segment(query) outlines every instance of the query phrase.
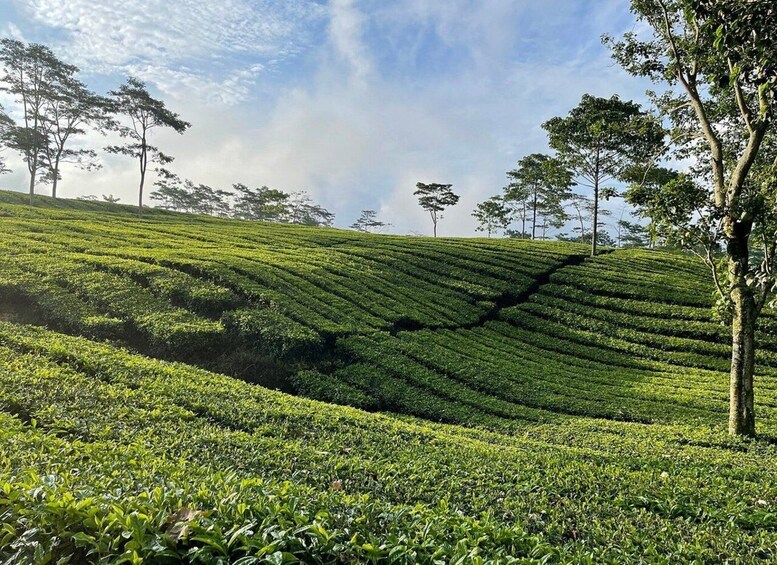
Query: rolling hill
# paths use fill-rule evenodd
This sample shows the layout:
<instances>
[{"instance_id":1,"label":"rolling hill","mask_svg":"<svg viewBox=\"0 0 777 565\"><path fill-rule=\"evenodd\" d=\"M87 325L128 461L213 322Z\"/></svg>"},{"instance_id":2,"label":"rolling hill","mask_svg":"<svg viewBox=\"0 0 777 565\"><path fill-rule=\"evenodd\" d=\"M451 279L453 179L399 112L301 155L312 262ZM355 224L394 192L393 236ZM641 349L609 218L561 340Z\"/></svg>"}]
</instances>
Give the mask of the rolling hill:
<instances>
[{"instance_id":1,"label":"rolling hill","mask_svg":"<svg viewBox=\"0 0 777 565\"><path fill-rule=\"evenodd\" d=\"M67 558L72 561L305 562L773 562L777 553L777 451L771 442L777 428L777 322L771 312L762 319L756 388L760 441L745 441L726 437L728 330L714 321L708 273L691 257L653 250L614 250L592 259L581 246L557 242L381 236L331 229L257 223L152 211L139 220L127 207L41 199L37 208L24 207L13 193L0 193L0 365L0 517L0 557L11 562Z\"/></svg>"}]
</instances>

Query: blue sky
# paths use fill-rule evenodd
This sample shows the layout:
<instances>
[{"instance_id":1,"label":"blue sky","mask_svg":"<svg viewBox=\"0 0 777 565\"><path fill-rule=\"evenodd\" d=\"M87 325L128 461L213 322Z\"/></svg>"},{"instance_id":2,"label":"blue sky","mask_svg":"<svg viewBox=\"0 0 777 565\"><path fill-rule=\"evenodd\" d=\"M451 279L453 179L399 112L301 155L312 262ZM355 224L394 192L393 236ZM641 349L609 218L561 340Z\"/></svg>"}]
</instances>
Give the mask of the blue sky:
<instances>
[{"instance_id":1,"label":"blue sky","mask_svg":"<svg viewBox=\"0 0 777 565\"><path fill-rule=\"evenodd\" d=\"M525 154L548 151L541 123L553 116L566 114L587 93L643 100L647 85L628 76L613 64L600 40L601 33L621 34L634 26L626 0L220 0L0 0L0 35L49 44L62 59L80 66L84 80L100 93L115 87L130 73L146 80L154 92L194 125L184 136L160 132L153 141L177 159L171 167L183 177L224 189L237 181L253 186L267 185L289 191L306 190L337 215L336 226L348 226L363 208L372 208L399 233L429 233L430 223L412 195L416 181L452 183L462 199L439 224L442 235L474 235L475 222L470 215L476 203L500 192L507 171ZM135 163L116 156L102 155L103 169L89 173L66 168L60 187L62 196L113 194L134 203L137 179ZM8 158L15 172L0 178L0 187L24 188L23 164ZM81 141L98 148L109 141L94 133Z\"/></svg>"}]
</instances>

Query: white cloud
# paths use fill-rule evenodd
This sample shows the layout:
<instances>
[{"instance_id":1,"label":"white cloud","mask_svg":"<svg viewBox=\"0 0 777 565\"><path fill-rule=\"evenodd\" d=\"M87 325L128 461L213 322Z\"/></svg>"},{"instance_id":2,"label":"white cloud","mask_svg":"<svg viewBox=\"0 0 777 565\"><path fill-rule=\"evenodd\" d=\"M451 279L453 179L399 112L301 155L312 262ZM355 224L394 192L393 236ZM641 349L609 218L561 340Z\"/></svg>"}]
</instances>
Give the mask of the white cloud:
<instances>
[{"instance_id":1,"label":"white cloud","mask_svg":"<svg viewBox=\"0 0 777 565\"><path fill-rule=\"evenodd\" d=\"M30 0L37 22L68 31L64 46L98 66L103 53L118 65L155 84L176 101L172 108L194 126L182 136L167 132L155 134L154 143L177 158L171 167L182 176L223 189L238 181L254 186L265 184L288 191L308 189L315 199L337 214L337 225L348 226L363 208L377 209L381 220L394 223L394 233L431 232L430 220L412 195L416 182L450 182L462 199L439 224L442 235L474 235L475 222L470 214L476 203L500 192L506 173L523 154L547 150L543 121L568 112L584 93L640 99L645 86L616 68L598 42L601 32L620 32L629 21L627 7L619 0L586 2L591 15L584 25L577 23L582 3L570 0L534 2L455 0L333 0L325 10L301 1L282 3L276 18L240 11L257 4L239 0L224 2L142 0L142 14L130 18L137 2L101 1L91 15L92 1ZM63 170L62 195L116 193L125 202L135 202L137 167L130 160L110 156L99 174ZM256 96L253 84L271 68L270 57L285 57L300 48L294 26L325 15L322 41L304 62L318 65L280 86ZM453 61L449 67L430 65L429 44ZM25 186L20 163L17 175L0 178L2 185ZM216 17L222 6L233 7L241 17ZM64 4L79 14L44 14ZM85 140L92 147L106 146L106 140L96 135ZM259 12L270 2L259 2Z\"/></svg>"},{"instance_id":2,"label":"white cloud","mask_svg":"<svg viewBox=\"0 0 777 565\"><path fill-rule=\"evenodd\" d=\"M363 83L368 77L372 69L372 63L367 49L362 40L362 31L363 17L355 5L355 0L331 0L330 13L329 39L340 59L346 61L350 67L354 80L358 83Z\"/></svg>"},{"instance_id":3,"label":"white cloud","mask_svg":"<svg viewBox=\"0 0 777 565\"><path fill-rule=\"evenodd\" d=\"M222 0L215 2L196 0L101 0L15 0L19 9L37 23L64 32L65 38L56 48L66 60L76 63L84 70L92 73L113 74L117 72L134 72L146 80L159 81L156 85L168 95L182 92L211 93L206 97L217 103L234 103L247 98L249 88L266 63L296 54L306 44L305 28L324 14L322 8L314 2L303 0L270 1Z\"/></svg>"}]
</instances>

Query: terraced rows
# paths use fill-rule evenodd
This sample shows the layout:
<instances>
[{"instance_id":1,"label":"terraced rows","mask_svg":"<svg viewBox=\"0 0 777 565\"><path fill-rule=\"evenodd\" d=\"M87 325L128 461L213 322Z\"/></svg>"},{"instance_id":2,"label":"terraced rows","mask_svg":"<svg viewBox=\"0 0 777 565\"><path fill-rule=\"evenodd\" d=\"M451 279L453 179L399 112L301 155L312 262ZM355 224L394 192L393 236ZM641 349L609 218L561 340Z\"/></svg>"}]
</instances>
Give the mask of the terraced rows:
<instances>
[{"instance_id":1,"label":"terraced rows","mask_svg":"<svg viewBox=\"0 0 777 565\"><path fill-rule=\"evenodd\" d=\"M619 250L588 260L574 244L380 237L328 229L312 229L151 212L141 221L121 207L58 203L30 210L0 193L0 496L0 562L378 563L757 563L773 563L777 555L777 315L767 311L760 326L756 402L759 430L769 441L747 441L726 436L728 331L712 318L712 294L705 270L690 257L657 251ZM391 414L375 414L291 396L203 370L215 358L225 371L322 400ZM190 359L201 367L145 358L116 346L128 345L149 355ZM109 340L102 343L4 320L43 323L62 332Z\"/></svg>"},{"instance_id":2,"label":"terraced rows","mask_svg":"<svg viewBox=\"0 0 777 565\"><path fill-rule=\"evenodd\" d=\"M428 243L393 237L370 237L343 231L314 229L162 214L139 220L127 215L77 215L72 211L24 208L5 204L1 245L14 260L0 267L5 296L19 296L38 309L56 327L79 330L94 337L114 337L123 326L127 334L142 337L145 348L159 354L181 352L177 345L190 341L194 350L209 336L214 343L222 342L229 311L271 308L286 325L300 325L325 337L415 327L454 327L477 324L498 302L527 290L541 274L557 267L581 249L562 244L552 246L488 244L475 256L469 243L453 240ZM66 308L51 312L45 305L65 295ZM168 328L155 322L159 316L171 320ZM86 321L103 318L102 325Z\"/></svg>"},{"instance_id":3,"label":"terraced rows","mask_svg":"<svg viewBox=\"0 0 777 565\"><path fill-rule=\"evenodd\" d=\"M545 422L511 420L510 435L373 414L296 398L187 366L143 358L109 346L38 329L0 323L0 556L8 563L53 562L327 563L332 562L451 563L682 563L691 562L770 563L777 554L777 525L772 508L777 502L777 454L773 445L743 442L691 424L644 425L556 415Z\"/></svg>"},{"instance_id":4,"label":"terraced rows","mask_svg":"<svg viewBox=\"0 0 777 565\"><path fill-rule=\"evenodd\" d=\"M693 421L700 425L723 425L727 409L728 329L712 319L712 298L706 272L693 259L666 253L635 250L614 252L554 272L525 303L502 309L498 320L470 329L406 332L393 336L354 337L341 343L353 363L326 376L335 391L337 381L354 390L361 405L408 413L440 421L464 423L475 420L498 427L513 419L534 420L552 419L554 414L584 415L641 422ZM756 384L759 416L763 431L774 434L777 403L777 345L768 327L772 314L767 315L761 336ZM302 375L312 388L319 375ZM396 393L407 388L408 394Z\"/></svg>"},{"instance_id":5,"label":"terraced rows","mask_svg":"<svg viewBox=\"0 0 777 565\"><path fill-rule=\"evenodd\" d=\"M445 422L508 428L516 421L541 422L574 415L640 422L693 421L703 425L722 425L727 407L728 330L712 319L712 294L706 271L692 257L647 250L617 251L583 261L584 249L569 244L491 240L436 240L357 234L345 231L232 221L171 214L151 214L142 221L118 210L106 215L0 204L4 228L0 245L10 260L0 265L0 299L32 305L52 327L89 336L119 340L152 355L199 361L228 356L227 371L234 365L265 367L253 356L235 350L256 351L273 360L285 380L279 385L314 398L376 410L387 410ZM761 326L757 381L759 421L766 432L776 426L777 318L768 312Z\"/></svg>"}]
</instances>

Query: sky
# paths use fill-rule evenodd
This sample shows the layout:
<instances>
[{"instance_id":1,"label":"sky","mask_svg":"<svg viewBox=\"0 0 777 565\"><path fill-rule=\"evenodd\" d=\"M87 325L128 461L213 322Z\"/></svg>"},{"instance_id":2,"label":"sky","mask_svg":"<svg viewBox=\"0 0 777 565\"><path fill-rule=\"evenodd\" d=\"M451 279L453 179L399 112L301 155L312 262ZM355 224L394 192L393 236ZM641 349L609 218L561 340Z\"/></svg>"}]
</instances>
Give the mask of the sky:
<instances>
[{"instance_id":1,"label":"sky","mask_svg":"<svg viewBox=\"0 0 777 565\"><path fill-rule=\"evenodd\" d=\"M626 74L612 61L600 38L605 32L617 36L635 27L625 0L132 0L0 0L0 36L47 44L62 60L79 66L81 78L95 91L106 94L132 75L145 81L153 93L193 126L184 134L156 131L152 142L176 159L169 167L183 178L225 189L235 183L306 192L336 215L335 226L348 227L363 209L375 209L393 233L430 234L432 223L413 195L416 182L450 183L462 200L439 221L440 235L475 236L476 223L471 213L477 203L501 192L508 171L526 154L549 151L542 123L553 116L565 116L586 93L644 101L647 84ZM57 192L64 197L111 194L130 204L137 200L138 166L130 158L101 153L102 170L88 172L66 166ZM26 166L7 152L2 154L14 172L0 177L1 188L26 190ZM114 142L94 132L78 142L98 149ZM5 95L0 101L13 116L13 102ZM610 203L617 217L623 204ZM45 195L50 187L39 185L37 190Z\"/></svg>"}]
</instances>

